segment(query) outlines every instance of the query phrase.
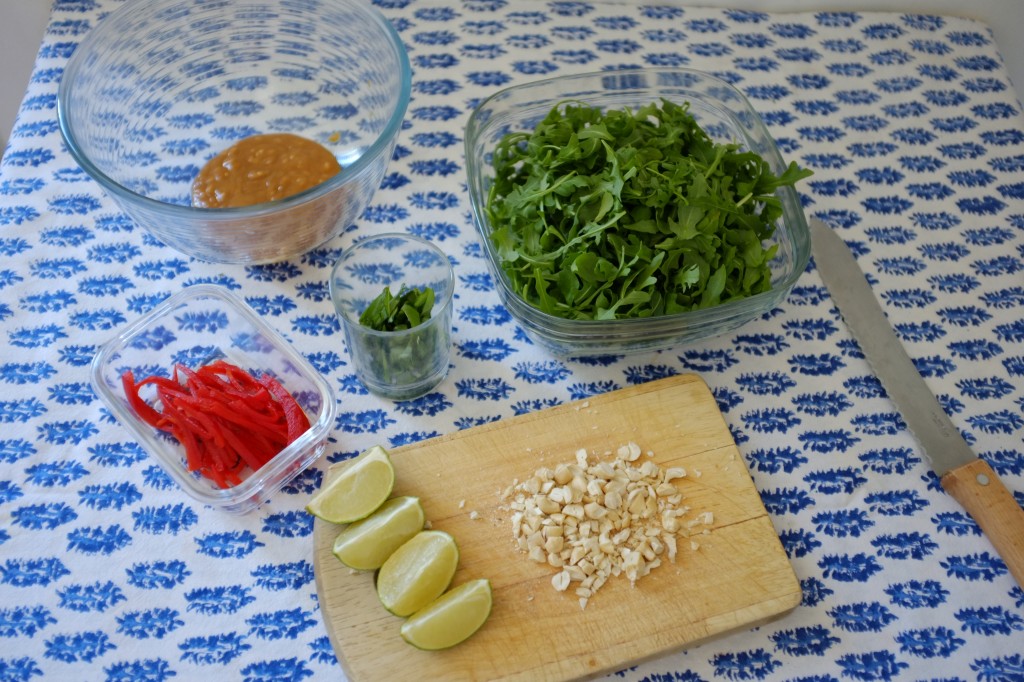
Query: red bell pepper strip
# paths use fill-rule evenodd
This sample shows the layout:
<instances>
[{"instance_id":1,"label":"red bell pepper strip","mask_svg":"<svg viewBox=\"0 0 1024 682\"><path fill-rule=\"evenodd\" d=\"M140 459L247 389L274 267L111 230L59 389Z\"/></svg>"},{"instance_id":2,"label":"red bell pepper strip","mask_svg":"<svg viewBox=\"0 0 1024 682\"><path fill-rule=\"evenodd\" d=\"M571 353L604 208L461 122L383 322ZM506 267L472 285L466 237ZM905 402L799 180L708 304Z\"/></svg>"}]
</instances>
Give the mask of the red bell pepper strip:
<instances>
[{"instance_id":1,"label":"red bell pepper strip","mask_svg":"<svg viewBox=\"0 0 1024 682\"><path fill-rule=\"evenodd\" d=\"M179 397L174 399L175 406L193 416L205 426L215 441L220 437L221 427L224 423L237 424L250 430L275 438L280 438L281 442L285 443L285 431L282 427L263 421L259 415L251 416L232 409L222 402L208 398ZM219 440L217 445L224 445Z\"/></svg>"},{"instance_id":2,"label":"red bell pepper strip","mask_svg":"<svg viewBox=\"0 0 1024 682\"><path fill-rule=\"evenodd\" d=\"M202 466L202 458L200 450L200 439L197 432L174 407L165 402L161 418L161 425L158 427L170 433L183 445L186 455L186 461L188 469L193 471Z\"/></svg>"},{"instance_id":3,"label":"red bell pepper strip","mask_svg":"<svg viewBox=\"0 0 1024 682\"><path fill-rule=\"evenodd\" d=\"M282 446L288 442L287 434L283 426L267 422L258 414L249 414L243 406L232 406L212 400L194 401L194 408L204 410L222 420L243 427L252 431L280 441Z\"/></svg>"},{"instance_id":4,"label":"red bell pepper strip","mask_svg":"<svg viewBox=\"0 0 1024 682\"><path fill-rule=\"evenodd\" d=\"M199 441L188 427L178 426L172 429L172 434L183 444L186 454L186 463L189 470L192 471L198 470L202 465L202 457L200 451Z\"/></svg>"},{"instance_id":5,"label":"red bell pepper strip","mask_svg":"<svg viewBox=\"0 0 1024 682\"><path fill-rule=\"evenodd\" d=\"M273 441L259 434L250 432L244 434L246 442L256 457L265 463L269 461L281 451L283 447L280 441Z\"/></svg>"},{"instance_id":6,"label":"red bell pepper strip","mask_svg":"<svg viewBox=\"0 0 1024 682\"><path fill-rule=\"evenodd\" d=\"M149 425L159 428L157 425L161 418L159 413L141 398L138 391L140 385L135 382L134 376L131 370L126 370L122 375L122 383L129 404L139 417Z\"/></svg>"},{"instance_id":7,"label":"red bell pepper strip","mask_svg":"<svg viewBox=\"0 0 1024 682\"><path fill-rule=\"evenodd\" d=\"M195 372L196 377L204 381L207 387L216 388L217 394L211 397L233 404L243 403L253 412L279 417L283 423L284 419L283 410L264 385L239 368L222 361L217 361L201 368Z\"/></svg>"},{"instance_id":8,"label":"red bell pepper strip","mask_svg":"<svg viewBox=\"0 0 1024 682\"><path fill-rule=\"evenodd\" d=\"M225 428L223 432L225 439L233 449L250 468L257 471L267 460L255 454L248 446L241 437L229 428Z\"/></svg>"},{"instance_id":9,"label":"red bell pepper strip","mask_svg":"<svg viewBox=\"0 0 1024 682\"><path fill-rule=\"evenodd\" d=\"M272 376L266 374L261 376L260 380L283 407L287 424L287 439L290 444L310 428L308 417L289 392Z\"/></svg>"}]
</instances>

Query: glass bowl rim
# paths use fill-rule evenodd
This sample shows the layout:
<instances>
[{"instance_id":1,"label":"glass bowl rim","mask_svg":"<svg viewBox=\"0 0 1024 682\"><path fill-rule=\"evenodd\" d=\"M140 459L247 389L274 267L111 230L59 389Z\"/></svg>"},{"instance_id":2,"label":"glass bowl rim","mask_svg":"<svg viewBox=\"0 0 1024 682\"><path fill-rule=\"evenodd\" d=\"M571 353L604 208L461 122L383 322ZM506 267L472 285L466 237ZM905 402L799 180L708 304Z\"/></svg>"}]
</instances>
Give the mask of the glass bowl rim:
<instances>
[{"instance_id":1,"label":"glass bowl rim","mask_svg":"<svg viewBox=\"0 0 1024 682\"><path fill-rule=\"evenodd\" d=\"M108 36L119 19L126 19L136 10L154 5L152 0L129 0L106 16L80 42L66 64L58 88L56 103L57 122L62 139L74 160L101 186L115 196L155 211L179 217L199 215L208 220L227 221L265 215L313 201L332 192L360 175L374 160L387 151L387 147L400 131L411 96L411 65L403 41L393 26L377 8L367 3L353 3L359 10L364 12L382 29L398 59L400 89L395 106L384 128L365 152L335 175L322 183L285 198L247 206L211 208L165 202L136 192L124 186L99 169L82 149L70 119L69 99L79 72L84 66L87 53Z\"/></svg>"}]
</instances>

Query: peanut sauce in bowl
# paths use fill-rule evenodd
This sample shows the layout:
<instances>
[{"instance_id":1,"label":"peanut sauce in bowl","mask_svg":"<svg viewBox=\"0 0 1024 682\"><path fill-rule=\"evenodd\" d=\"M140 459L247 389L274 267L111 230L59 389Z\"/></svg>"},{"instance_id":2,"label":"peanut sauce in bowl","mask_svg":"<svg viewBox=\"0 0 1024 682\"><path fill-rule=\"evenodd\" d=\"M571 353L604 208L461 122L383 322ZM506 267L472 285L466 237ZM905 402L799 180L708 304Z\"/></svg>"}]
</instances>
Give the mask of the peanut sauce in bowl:
<instances>
[{"instance_id":1,"label":"peanut sauce in bowl","mask_svg":"<svg viewBox=\"0 0 1024 682\"><path fill-rule=\"evenodd\" d=\"M322 0L258 3L199 0L124 0L125 8L112 12L79 43L63 72L57 94L57 120L65 147L86 175L97 181L132 222L167 247L203 261L238 264L270 263L298 257L340 235L356 223L384 180L411 97L411 69L403 39L383 14L366 0ZM277 144L268 161L246 149L269 142ZM243 142L231 153L224 149L250 136L266 133L275 137ZM308 146L298 136L326 147L307 159ZM239 170L238 158L249 157L249 171ZM264 185L257 189L246 185L254 180ZM207 167L196 186L196 175Z\"/></svg>"},{"instance_id":2,"label":"peanut sauce in bowl","mask_svg":"<svg viewBox=\"0 0 1024 682\"><path fill-rule=\"evenodd\" d=\"M222 208L248 206L279 200L299 193L322 183L340 172L341 166L332 153L317 142L289 133L270 133L250 136L235 143L208 161L202 168L193 182L191 194L192 205L201 208Z\"/></svg>"}]
</instances>

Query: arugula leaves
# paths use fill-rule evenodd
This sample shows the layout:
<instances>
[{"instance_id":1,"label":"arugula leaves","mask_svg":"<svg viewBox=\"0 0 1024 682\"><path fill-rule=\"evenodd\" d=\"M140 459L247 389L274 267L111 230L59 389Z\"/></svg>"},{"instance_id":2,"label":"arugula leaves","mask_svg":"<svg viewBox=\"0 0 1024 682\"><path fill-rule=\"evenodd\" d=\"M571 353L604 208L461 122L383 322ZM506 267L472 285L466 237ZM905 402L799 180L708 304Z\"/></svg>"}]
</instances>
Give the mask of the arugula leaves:
<instances>
[{"instance_id":1,"label":"arugula leaves","mask_svg":"<svg viewBox=\"0 0 1024 682\"><path fill-rule=\"evenodd\" d=\"M532 132L505 135L492 156L496 174L485 208L493 229L490 237L514 288L525 300L547 313L565 318L603 320L648 317L704 308L771 289L770 263L777 249L764 247L784 209L774 192L812 174L793 163L778 177L758 154L712 140L689 112L689 105L662 100L632 112L627 109L606 111L574 100L555 106Z\"/></svg>"}]
</instances>

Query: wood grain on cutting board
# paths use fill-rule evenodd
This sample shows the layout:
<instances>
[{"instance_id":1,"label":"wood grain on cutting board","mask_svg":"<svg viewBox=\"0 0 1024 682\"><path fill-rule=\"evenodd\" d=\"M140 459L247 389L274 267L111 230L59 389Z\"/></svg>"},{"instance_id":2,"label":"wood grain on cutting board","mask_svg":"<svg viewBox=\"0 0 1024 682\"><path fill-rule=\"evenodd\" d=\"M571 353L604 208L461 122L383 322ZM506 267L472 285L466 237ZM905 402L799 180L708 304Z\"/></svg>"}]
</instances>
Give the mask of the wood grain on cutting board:
<instances>
[{"instance_id":1,"label":"wood grain on cutting board","mask_svg":"<svg viewBox=\"0 0 1024 682\"><path fill-rule=\"evenodd\" d=\"M751 627L790 611L801 601L801 589L761 500L710 391L697 375L671 377L457 432L391 451L397 477L394 495L419 495L432 527L452 533L460 547L460 566L452 584L475 578L490 578L494 592L494 610L484 627L463 644L442 652L422 652L405 643L398 634L402 620L386 612L375 595L372 573L353 572L332 556L331 547L340 527L317 520L314 527L314 561L321 611L340 662L351 682L382 680L563 680L593 677L688 647L731 630ZM503 490L515 481L528 478L538 467L573 462L578 448L586 448L595 459L611 459L617 447L633 441L660 466L685 466L689 476L675 481L692 516L711 511L715 520L706 533L680 540L676 563L664 563L632 587L624 577L610 579L581 610L573 591L556 592L549 583L556 569L532 562L514 547Z\"/></svg>"}]
</instances>

